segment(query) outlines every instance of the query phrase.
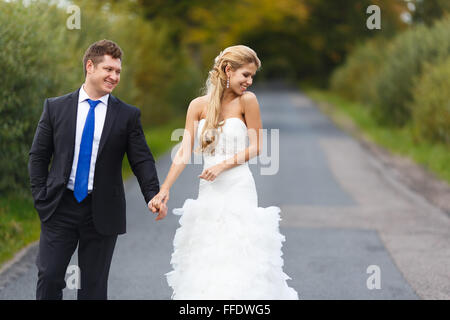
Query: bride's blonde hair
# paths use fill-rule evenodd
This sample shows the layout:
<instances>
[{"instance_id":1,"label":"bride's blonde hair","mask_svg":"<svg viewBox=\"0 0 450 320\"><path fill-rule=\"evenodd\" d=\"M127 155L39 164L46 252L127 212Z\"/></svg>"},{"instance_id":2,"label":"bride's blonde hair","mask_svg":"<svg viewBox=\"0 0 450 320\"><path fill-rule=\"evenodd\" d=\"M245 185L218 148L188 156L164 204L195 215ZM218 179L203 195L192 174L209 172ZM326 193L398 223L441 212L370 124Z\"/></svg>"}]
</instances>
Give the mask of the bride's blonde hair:
<instances>
[{"instance_id":1,"label":"bride's blonde hair","mask_svg":"<svg viewBox=\"0 0 450 320\"><path fill-rule=\"evenodd\" d=\"M230 65L232 70L236 70L249 63L254 63L258 70L261 66L261 63L255 51L244 45L236 45L228 47L219 53L219 55L215 58L213 67L209 72L206 82L206 93L209 97L207 108L205 122L200 137L200 145L199 149L203 152L214 153L214 148L217 143L217 130L219 126L219 121L221 105L221 101L227 81L227 76L225 70L228 64ZM220 126L224 124L221 122Z\"/></svg>"}]
</instances>

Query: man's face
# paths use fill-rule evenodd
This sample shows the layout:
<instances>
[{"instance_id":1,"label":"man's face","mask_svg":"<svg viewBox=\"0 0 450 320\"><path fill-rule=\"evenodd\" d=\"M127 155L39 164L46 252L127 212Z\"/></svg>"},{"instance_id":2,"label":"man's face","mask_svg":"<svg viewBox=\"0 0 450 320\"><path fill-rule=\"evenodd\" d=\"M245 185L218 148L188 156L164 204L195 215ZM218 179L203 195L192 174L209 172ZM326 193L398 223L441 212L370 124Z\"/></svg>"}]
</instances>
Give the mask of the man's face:
<instances>
[{"instance_id":1,"label":"man's face","mask_svg":"<svg viewBox=\"0 0 450 320\"><path fill-rule=\"evenodd\" d=\"M104 55L103 60L95 66L91 60L87 60L86 67L87 72L86 77L87 81L95 88L95 90L104 95L111 93L120 81L121 63L120 59L116 59L109 55Z\"/></svg>"}]
</instances>

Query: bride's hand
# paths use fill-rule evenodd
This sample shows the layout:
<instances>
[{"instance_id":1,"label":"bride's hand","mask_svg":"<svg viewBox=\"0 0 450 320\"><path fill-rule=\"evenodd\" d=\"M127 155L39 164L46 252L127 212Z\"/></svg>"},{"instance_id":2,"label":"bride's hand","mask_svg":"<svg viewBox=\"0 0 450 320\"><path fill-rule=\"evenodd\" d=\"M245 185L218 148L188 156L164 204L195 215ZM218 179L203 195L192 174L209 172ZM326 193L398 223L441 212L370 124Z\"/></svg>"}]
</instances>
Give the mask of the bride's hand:
<instances>
[{"instance_id":1,"label":"bride's hand","mask_svg":"<svg viewBox=\"0 0 450 320\"><path fill-rule=\"evenodd\" d=\"M216 179L218 175L222 173L225 169L222 163L220 163L218 164L213 166L205 169L202 173L202 174L197 177L204 179L208 181L212 181Z\"/></svg>"},{"instance_id":2,"label":"bride's hand","mask_svg":"<svg viewBox=\"0 0 450 320\"><path fill-rule=\"evenodd\" d=\"M165 189L160 189L160 192L152 198L148 205L149 210L153 212L154 213L159 212L158 216L157 216L156 220L160 220L164 218L167 214L167 202L169 199L169 190Z\"/></svg>"}]
</instances>

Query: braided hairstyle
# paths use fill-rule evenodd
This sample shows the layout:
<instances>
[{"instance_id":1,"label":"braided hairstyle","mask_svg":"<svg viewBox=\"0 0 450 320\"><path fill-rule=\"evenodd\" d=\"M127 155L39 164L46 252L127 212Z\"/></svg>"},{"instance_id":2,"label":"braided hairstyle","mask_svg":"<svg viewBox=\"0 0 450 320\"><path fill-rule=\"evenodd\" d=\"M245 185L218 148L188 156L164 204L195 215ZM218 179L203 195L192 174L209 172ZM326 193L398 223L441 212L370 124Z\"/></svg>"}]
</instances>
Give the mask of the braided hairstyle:
<instances>
[{"instance_id":1,"label":"braided hairstyle","mask_svg":"<svg viewBox=\"0 0 450 320\"><path fill-rule=\"evenodd\" d=\"M225 88L226 88L227 76L225 70L228 65L230 65L232 70L236 70L249 63L254 63L258 69L261 67L261 63L254 50L244 45L237 45L228 47L219 53L219 55L215 58L213 66L209 73L206 83L206 93L209 97L207 108L205 122L200 137L200 144L199 149L203 152L214 154L214 149L218 141L218 136L217 129L223 125L223 122L219 123L219 120L221 108L221 102Z\"/></svg>"}]
</instances>

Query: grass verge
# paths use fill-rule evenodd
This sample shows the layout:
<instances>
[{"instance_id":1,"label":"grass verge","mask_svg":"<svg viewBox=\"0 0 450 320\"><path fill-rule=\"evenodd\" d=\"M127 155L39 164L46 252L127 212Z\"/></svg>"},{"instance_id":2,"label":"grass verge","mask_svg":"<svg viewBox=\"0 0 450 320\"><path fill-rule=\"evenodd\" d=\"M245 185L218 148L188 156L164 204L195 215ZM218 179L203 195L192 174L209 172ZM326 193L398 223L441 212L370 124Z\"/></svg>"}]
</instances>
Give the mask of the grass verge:
<instances>
[{"instance_id":1,"label":"grass verge","mask_svg":"<svg viewBox=\"0 0 450 320\"><path fill-rule=\"evenodd\" d=\"M302 89L309 97L315 101L321 110L333 119L338 126L355 131L362 135L367 139L385 148L391 152L400 155L409 157L419 164L423 166L439 178L450 183L450 149L445 144L433 143L426 141L417 141L413 138L411 126L406 126L400 129L396 128L383 127L376 123L376 122L370 114L368 106L357 103L351 102L327 91L309 87Z\"/></svg>"}]
</instances>

